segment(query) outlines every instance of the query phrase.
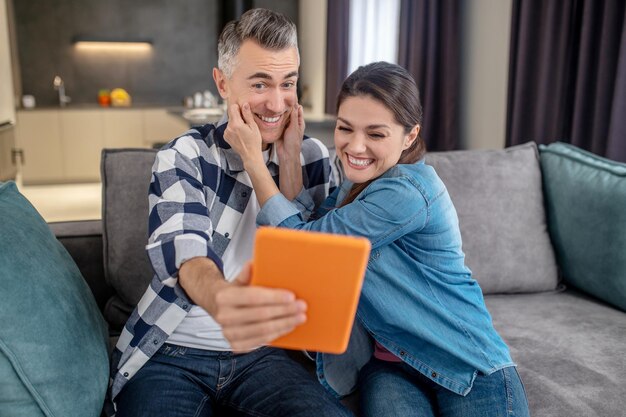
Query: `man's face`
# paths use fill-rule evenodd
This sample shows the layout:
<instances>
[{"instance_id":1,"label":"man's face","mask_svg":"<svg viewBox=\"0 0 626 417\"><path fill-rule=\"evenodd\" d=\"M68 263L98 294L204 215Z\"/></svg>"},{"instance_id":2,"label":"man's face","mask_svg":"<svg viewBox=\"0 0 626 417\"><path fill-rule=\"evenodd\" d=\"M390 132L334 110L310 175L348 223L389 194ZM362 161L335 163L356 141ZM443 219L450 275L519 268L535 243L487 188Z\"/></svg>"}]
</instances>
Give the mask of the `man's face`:
<instances>
[{"instance_id":1,"label":"man's face","mask_svg":"<svg viewBox=\"0 0 626 417\"><path fill-rule=\"evenodd\" d=\"M218 69L214 69L213 75L221 97L226 100L229 105L249 103L255 121L259 128L265 149L272 143L282 138L292 107L297 104L296 84L298 79L298 73L299 59L297 49L293 47L278 51L265 49L252 40L245 40L240 47L232 77L228 78Z\"/></svg>"}]
</instances>

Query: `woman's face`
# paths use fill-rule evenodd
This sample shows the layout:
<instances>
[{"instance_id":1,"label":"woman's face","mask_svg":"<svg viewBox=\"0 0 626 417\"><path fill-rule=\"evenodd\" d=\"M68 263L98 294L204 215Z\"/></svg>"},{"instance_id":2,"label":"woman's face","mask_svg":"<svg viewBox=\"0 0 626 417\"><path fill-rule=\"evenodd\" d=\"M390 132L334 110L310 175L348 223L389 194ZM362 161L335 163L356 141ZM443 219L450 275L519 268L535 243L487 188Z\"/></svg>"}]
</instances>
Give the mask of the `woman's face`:
<instances>
[{"instance_id":1,"label":"woman's face","mask_svg":"<svg viewBox=\"0 0 626 417\"><path fill-rule=\"evenodd\" d=\"M385 105L369 96L356 96L346 98L339 107L334 139L337 154L340 158L347 178L354 183L362 183L378 177L398 163L402 151L410 146L417 137L418 127L414 128L409 134L405 134L403 126L396 122L394 115Z\"/></svg>"}]
</instances>

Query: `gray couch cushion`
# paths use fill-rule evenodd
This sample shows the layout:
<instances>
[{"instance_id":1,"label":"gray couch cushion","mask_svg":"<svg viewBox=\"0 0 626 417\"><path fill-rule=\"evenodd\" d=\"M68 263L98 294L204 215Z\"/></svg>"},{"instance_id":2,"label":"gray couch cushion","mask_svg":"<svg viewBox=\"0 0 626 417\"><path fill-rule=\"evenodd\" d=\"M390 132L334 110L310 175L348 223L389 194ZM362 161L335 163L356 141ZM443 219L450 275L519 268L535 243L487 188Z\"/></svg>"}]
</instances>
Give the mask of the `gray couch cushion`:
<instances>
[{"instance_id":1,"label":"gray couch cushion","mask_svg":"<svg viewBox=\"0 0 626 417\"><path fill-rule=\"evenodd\" d=\"M480 285L484 293L540 292L555 289L558 281L557 265L547 229L538 152L534 142L501 150L474 150L427 154L426 162L434 167L446 185L458 213L466 261Z\"/></svg>"},{"instance_id":2,"label":"gray couch cushion","mask_svg":"<svg viewBox=\"0 0 626 417\"><path fill-rule=\"evenodd\" d=\"M532 415L544 417L581 416L624 416L626 406L626 314L601 302L576 292L568 290L564 292L553 292L537 294L499 295L486 296L486 303L492 315L495 327L509 345L513 359L517 364L527 392Z\"/></svg>"},{"instance_id":3,"label":"gray couch cushion","mask_svg":"<svg viewBox=\"0 0 626 417\"><path fill-rule=\"evenodd\" d=\"M104 258L105 276L108 284L116 290L117 294L105 307L105 317L114 328L120 328L145 291L153 275L153 271L145 250L148 238L148 191L150 182L151 168L155 160L156 150L148 149L106 149L102 151L101 166L101 175L103 183L103 201L102 205Z\"/></svg>"}]
</instances>

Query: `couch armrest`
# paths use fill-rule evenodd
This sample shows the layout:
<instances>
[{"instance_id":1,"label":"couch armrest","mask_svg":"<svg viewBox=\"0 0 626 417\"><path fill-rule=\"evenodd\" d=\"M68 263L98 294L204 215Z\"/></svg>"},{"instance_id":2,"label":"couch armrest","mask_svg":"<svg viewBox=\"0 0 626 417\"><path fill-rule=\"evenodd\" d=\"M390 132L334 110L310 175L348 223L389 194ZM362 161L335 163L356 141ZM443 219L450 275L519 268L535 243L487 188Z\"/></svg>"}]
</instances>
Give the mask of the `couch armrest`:
<instances>
[{"instance_id":1,"label":"couch armrest","mask_svg":"<svg viewBox=\"0 0 626 417\"><path fill-rule=\"evenodd\" d=\"M102 227L102 220L91 220L89 221L74 221L49 223L50 228L72 257L92 292L101 311L108 300L114 293L114 290L106 283L104 275L103 258Z\"/></svg>"}]
</instances>

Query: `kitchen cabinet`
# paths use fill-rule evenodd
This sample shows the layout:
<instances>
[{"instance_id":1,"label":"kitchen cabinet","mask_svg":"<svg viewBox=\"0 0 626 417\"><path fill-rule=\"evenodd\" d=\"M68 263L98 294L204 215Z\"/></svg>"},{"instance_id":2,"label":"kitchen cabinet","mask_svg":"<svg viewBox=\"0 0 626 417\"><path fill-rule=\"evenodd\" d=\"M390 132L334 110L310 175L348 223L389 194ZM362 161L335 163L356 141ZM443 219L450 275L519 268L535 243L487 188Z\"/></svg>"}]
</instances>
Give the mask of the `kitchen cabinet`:
<instances>
[{"instance_id":1,"label":"kitchen cabinet","mask_svg":"<svg viewBox=\"0 0 626 417\"><path fill-rule=\"evenodd\" d=\"M14 128L10 125L0 125L0 182L15 179L16 173L16 166L14 162L13 152L14 144Z\"/></svg>"},{"instance_id":2,"label":"kitchen cabinet","mask_svg":"<svg viewBox=\"0 0 626 417\"><path fill-rule=\"evenodd\" d=\"M15 116L13 91L13 81L11 59L11 54L7 8L6 0L0 0L0 126L4 126L6 122L15 123Z\"/></svg>"},{"instance_id":3,"label":"kitchen cabinet","mask_svg":"<svg viewBox=\"0 0 626 417\"><path fill-rule=\"evenodd\" d=\"M102 112L98 110L64 110L59 112L62 156L65 181L100 181L100 154L104 144L104 122Z\"/></svg>"},{"instance_id":4,"label":"kitchen cabinet","mask_svg":"<svg viewBox=\"0 0 626 417\"><path fill-rule=\"evenodd\" d=\"M104 148L135 148L144 147L149 143L144 139L143 124L143 115L145 111L140 109L111 109L103 112L103 122L104 144Z\"/></svg>"},{"instance_id":5,"label":"kitchen cabinet","mask_svg":"<svg viewBox=\"0 0 626 417\"><path fill-rule=\"evenodd\" d=\"M51 183L64 181L63 154L60 129L60 116L58 110L43 110L37 111L17 111L16 146L21 152L21 164L20 171L24 183Z\"/></svg>"},{"instance_id":6,"label":"kitchen cabinet","mask_svg":"<svg viewBox=\"0 0 626 417\"><path fill-rule=\"evenodd\" d=\"M0 0L0 181L5 181L9 179L14 179L16 174L16 168L12 157L15 144L15 132L13 127L15 122L14 100L10 42L7 10L7 5L5 0Z\"/></svg>"},{"instance_id":7,"label":"kitchen cabinet","mask_svg":"<svg viewBox=\"0 0 626 417\"><path fill-rule=\"evenodd\" d=\"M189 125L187 121L178 116L168 113L166 109L147 109L143 111L144 135L144 139L147 143L156 144L166 143L178 136L179 136L189 129Z\"/></svg>"},{"instance_id":8,"label":"kitchen cabinet","mask_svg":"<svg viewBox=\"0 0 626 417\"><path fill-rule=\"evenodd\" d=\"M17 111L16 146L23 156L21 168L22 180L24 184L66 183L73 182L96 182L100 180L100 157L103 148L148 148L157 143L164 143L188 130L188 123L181 118L168 113L166 108L151 108L147 109L135 108L105 108L68 109L45 109L21 110Z\"/></svg>"}]
</instances>

